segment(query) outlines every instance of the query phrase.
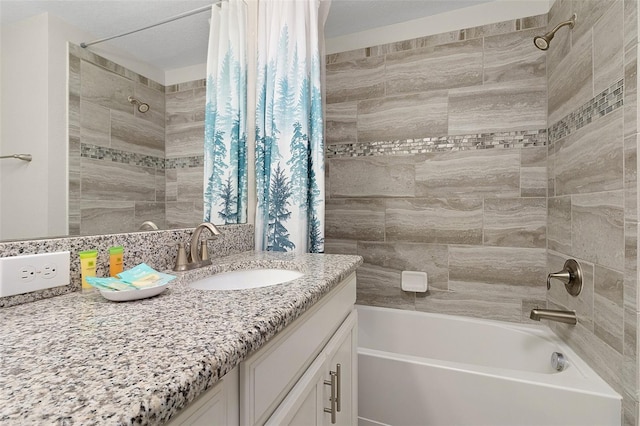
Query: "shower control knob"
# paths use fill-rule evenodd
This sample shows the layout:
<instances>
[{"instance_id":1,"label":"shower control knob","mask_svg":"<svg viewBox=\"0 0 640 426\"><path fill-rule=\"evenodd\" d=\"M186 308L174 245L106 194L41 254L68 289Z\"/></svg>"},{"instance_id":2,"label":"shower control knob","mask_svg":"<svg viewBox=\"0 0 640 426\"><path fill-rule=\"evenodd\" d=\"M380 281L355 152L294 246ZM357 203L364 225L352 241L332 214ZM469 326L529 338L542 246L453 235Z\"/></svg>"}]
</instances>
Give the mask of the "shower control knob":
<instances>
[{"instance_id":1,"label":"shower control knob","mask_svg":"<svg viewBox=\"0 0 640 426\"><path fill-rule=\"evenodd\" d=\"M562 371L568 366L568 362L562 353L558 352L553 352L551 356L551 364L554 369L558 371Z\"/></svg>"}]
</instances>

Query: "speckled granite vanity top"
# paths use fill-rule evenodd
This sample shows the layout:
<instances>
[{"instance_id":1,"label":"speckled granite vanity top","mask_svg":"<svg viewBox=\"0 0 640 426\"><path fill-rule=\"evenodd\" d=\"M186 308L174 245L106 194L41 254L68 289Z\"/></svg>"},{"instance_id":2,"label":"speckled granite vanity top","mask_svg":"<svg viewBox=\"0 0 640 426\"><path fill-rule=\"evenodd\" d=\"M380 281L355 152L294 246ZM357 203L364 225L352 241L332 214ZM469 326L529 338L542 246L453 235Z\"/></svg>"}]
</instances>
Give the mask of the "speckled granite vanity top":
<instances>
[{"instance_id":1,"label":"speckled granite vanity top","mask_svg":"<svg viewBox=\"0 0 640 426\"><path fill-rule=\"evenodd\" d=\"M363 260L356 256L262 253L247 252L215 260L212 266L179 274L166 291L159 296L132 302L109 302L96 292L84 294L77 292L0 310L0 424L156 424L163 423L301 314L356 269ZM229 291L205 291L188 288L187 283L216 272L263 266L302 270L306 276L290 283L254 289Z\"/></svg>"}]
</instances>

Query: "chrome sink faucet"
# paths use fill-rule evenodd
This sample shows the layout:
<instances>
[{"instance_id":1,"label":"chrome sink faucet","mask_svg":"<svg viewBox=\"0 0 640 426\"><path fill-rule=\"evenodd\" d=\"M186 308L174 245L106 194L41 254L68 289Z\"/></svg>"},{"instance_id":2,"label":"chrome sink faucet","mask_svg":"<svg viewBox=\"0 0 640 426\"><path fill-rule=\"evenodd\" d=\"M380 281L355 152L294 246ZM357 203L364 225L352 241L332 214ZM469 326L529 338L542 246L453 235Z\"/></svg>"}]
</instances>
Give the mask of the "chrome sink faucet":
<instances>
[{"instance_id":1,"label":"chrome sink faucet","mask_svg":"<svg viewBox=\"0 0 640 426\"><path fill-rule=\"evenodd\" d=\"M178 248L178 254L176 259L176 263L173 270L176 271L182 271L199 268L205 266L210 265L211 261L208 256L207 241L212 238L207 238L201 241L200 248L200 252L198 249L198 244L201 235L204 230L208 230L213 236L217 236L221 234L221 231L213 224L209 222L203 222L195 228L189 244L190 254L190 259L187 259L184 243L179 243Z\"/></svg>"},{"instance_id":2,"label":"chrome sink faucet","mask_svg":"<svg viewBox=\"0 0 640 426\"><path fill-rule=\"evenodd\" d=\"M213 236L217 236L221 234L218 228L213 224L209 222L203 222L195 228L190 242L190 246L191 262L196 263L205 261L209 260L207 264L211 263L208 258L207 245L206 246L207 239L203 240L201 246L201 253L198 252L198 243L201 233L206 229L210 231Z\"/></svg>"}]
</instances>

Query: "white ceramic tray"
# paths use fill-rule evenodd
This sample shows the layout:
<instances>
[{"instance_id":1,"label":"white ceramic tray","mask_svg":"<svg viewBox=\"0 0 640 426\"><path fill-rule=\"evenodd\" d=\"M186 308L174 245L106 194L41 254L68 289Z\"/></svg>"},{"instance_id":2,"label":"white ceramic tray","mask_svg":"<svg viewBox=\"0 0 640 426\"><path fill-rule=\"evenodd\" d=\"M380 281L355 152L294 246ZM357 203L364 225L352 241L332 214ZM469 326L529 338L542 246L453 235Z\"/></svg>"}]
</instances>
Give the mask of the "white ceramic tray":
<instances>
[{"instance_id":1,"label":"white ceramic tray","mask_svg":"<svg viewBox=\"0 0 640 426\"><path fill-rule=\"evenodd\" d=\"M157 295L161 293L168 287L169 283L166 283L161 285L144 289L136 290L115 291L103 290L99 290L102 296L107 299L113 301L129 301L142 299L152 297Z\"/></svg>"}]
</instances>

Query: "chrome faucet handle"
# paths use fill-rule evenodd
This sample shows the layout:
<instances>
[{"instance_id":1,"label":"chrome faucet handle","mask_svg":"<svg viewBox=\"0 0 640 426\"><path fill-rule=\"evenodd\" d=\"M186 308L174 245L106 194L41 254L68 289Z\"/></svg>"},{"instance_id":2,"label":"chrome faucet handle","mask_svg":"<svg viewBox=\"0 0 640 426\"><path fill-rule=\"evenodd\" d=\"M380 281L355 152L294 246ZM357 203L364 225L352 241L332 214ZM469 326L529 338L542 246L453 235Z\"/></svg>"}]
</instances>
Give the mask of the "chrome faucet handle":
<instances>
[{"instance_id":1,"label":"chrome faucet handle","mask_svg":"<svg viewBox=\"0 0 640 426\"><path fill-rule=\"evenodd\" d=\"M562 271L548 274L547 279L547 290L550 290L551 286L551 278L557 279L565 284L565 287L568 293L573 296L577 296L580 294L582 287L583 276L580 264L575 259L568 259L565 263Z\"/></svg>"},{"instance_id":2,"label":"chrome faucet handle","mask_svg":"<svg viewBox=\"0 0 640 426\"><path fill-rule=\"evenodd\" d=\"M211 238L207 238L203 239L200 241L201 245L200 250L200 256L202 261L210 260L209 259L208 242L216 239L212 237Z\"/></svg>"},{"instance_id":3,"label":"chrome faucet handle","mask_svg":"<svg viewBox=\"0 0 640 426\"><path fill-rule=\"evenodd\" d=\"M209 239L205 239L201 241L201 245L200 252L201 260L204 261L209 259L208 248L207 243Z\"/></svg>"},{"instance_id":4,"label":"chrome faucet handle","mask_svg":"<svg viewBox=\"0 0 640 426\"><path fill-rule=\"evenodd\" d=\"M557 279L565 284L569 283L571 279L571 275L569 271L565 270L562 271L548 274L547 279L547 290L550 290L551 286L551 280L552 278Z\"/></svg>"},{"instance_id":5,"label":"chrome faucet handle","mask_svg":"<svg viewBox=\"0 0 640 426\"><path fill-rule=\"evenodd\" d=\"M181 242L177 244L178 249L178 253L177 253L175 265L173 269L175 271L183 271L188 269L189 263L187 257L185 248L184 243Z\"/></svg>"}]
</instances>

